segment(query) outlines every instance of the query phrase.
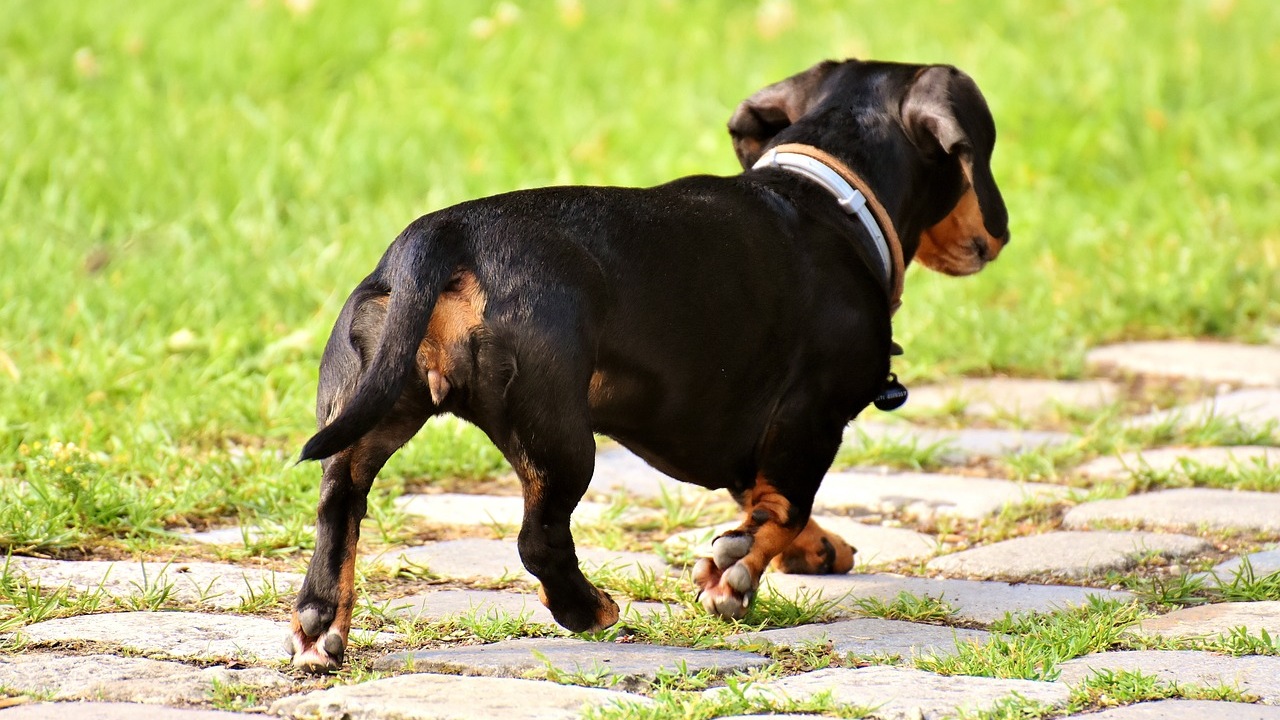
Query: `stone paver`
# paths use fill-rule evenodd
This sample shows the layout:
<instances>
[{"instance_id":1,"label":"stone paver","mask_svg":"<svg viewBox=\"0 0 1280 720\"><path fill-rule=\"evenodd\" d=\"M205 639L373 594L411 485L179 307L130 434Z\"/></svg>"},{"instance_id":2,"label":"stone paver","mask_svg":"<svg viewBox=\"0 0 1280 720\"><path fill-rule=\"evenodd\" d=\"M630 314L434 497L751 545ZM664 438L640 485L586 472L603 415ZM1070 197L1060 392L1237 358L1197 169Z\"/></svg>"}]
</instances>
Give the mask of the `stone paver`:
<instances>
[{"instance_id":1,"label":"stone paver","mask_svg":"<svg viewBox=\"0 0 1280 720\"><path fill-rule=\"evenodd\" d=\"M144 595L146 590L168 589L171 600L233 609L245 601L267 592L291 593L301 585L302 575L218 563L196 562L143 562L63 561L14 556L8 559L9 570L39 581L42 588L49 591L66 585L82 593L101 592L108 597L123 598Z\"/></svg>"},{"instance_id":2,"label":"stone paver","mask_svg":"<svg viewBox=\"0 0 1280 720\"><path fill-rule=\"evenodd\" d=\"M1140 621L1131 631L1141 635L1171 638L1212 638L1229 633L1236 628L1245 627L1251 635L1257 635L1264 629L1273 637L1280 637L1280 601L1261 601L1257 602L1230 602L1185 608L1161 616Z\"/></svg>"},{"instance_id":3,"label":"stone paver","mask_svg":"<svg viewBox=\"0 0 1280 720\"><path fill-rule=\"evenodd\" d=\"M973 429L946 430L916 426L901 422L861 422L852 424L844 436L844 443L851 447L888 442L921 448L939 446L939 460L951 464L964 464L973 460L999 457L1039 449L1046 449L1066 444L1074 436L1058 432L1023 430Z\"/></svg>"},{"instance_id":4,"label":"stone paver","mask_svg":"<svg viewBox=\"0 0 1280 720\"><path fill-rule=\"evenodd\" d=\"M1012 378L967 378L944 384L911 388L908 402L902 409L909 412L930 411L937 412L961 406L965 416L981 418L1043 416L1062 408L1094 409L1110 405L1119 398L1119 388L1115 383L1106 380L1064 381Z\"/></svg>"},{"instance_id":5,"label":"stone paver","mask_svg":"<svg viewBox=\"0 0 1280 720\"><path fill-rule=\"evenodd\" d=\"M699 486L678 481L660 472L626 449L617 445L598 451L590 490L597 493L611 494L617 491L622 491L629 495L645 498L659 498L665 493L670 497L683 497L687 503L729 500L727 493L708 490Z\"/></svg>"},{"instance_id":6,"label":"stone paver","mask_svg":"<svg viewBox=\"0 0 1280 720\"><path fill-rule=\"evenodd\" d=\"M1203 381L1209 383L1227 383L1256 386L1280 386L1280 348L1256 345L1207 341L1150 341L1127 343L1096 348L1086 354L1086 364L1097 371Z\"/></svg>"},{"instance_id":7,"label":"stone paver","mask_svg":"<svg viewBox=\"0 0 1280 720\"><path fill-rule=\"evenodd\" d=\"M1202 424L1211 418L1240 423L1245 429L1260 430L1269 426L1274 428L1280 421L1280 389L1248 389L1224 394L1194 403L1136 417L1126 421L1126 425L1134 427L1147 427L1169 423L1180 426L1192 426Z\"/></svg>"},{"instance_id":8,"label":"stone paver","mask_svg":"<svg viewBox=\"0 0 1280 720\"><path fill-rule=\"evenodd\" d=\"M587 641L565 638L523 638L482 645L393 653L374 661L373 668L381 670L411 670L452 674L509 677L538 677L552 671L617 681L622 689L635 689L641 679L653 679L661 669L675 671L684 666L690 673L710 669L721 674L769 665L770 659L750 652L683 648L638 643L626 644Z\"/></svg>"},{"instance_id":9,"label":"stone paver","mask_svg":"<svg viewBox=\"0 0 1280 720\"><path fill-rule=\"evenodd\" d=\"M423 620L438 620L451 617L474 615L478 617L526 617L528 622L556 625L553 615L541 603L536 594L519 592L464 589L448 589L422 593L389 601L389 608L393 615ZM624 618L653 613L665 613L667 606L661 603L630 601L620 596L615 596Z\"/></svg>"},{"instance_id":10,"label":"stone paver","mask_svg":"<svg viewBox=\"0 0 1280 720\"><path fill-rule=\"evenodd\" d=\"M470 677L417 673L332 688L277 700L271 707L271 714L301 719L350 720L470 720L477 718L508 718L524 720L578 720L585 708L621 701L648 702L643 697L615 691L562 685L544 681L487 677Z\"/></svg>"},{"instance_id":11,"label":"stone paver","mask_svg":"<svg viewBox=\"0 0 1280 720\"><path fill-rule=\"evenodd\" d=\"M137 652L166 655L177 658L267 660L288 659L282 646L289 624L258 617L190 612L150 612L140 611L77 616L45 621L21 628L17 634L32 643L93 642ZM362 638L376 644L393 637L382 633L371 637L366 632Z\"/></svg>"},{"instance_id":12,"label":"stone paver","mask_svg":"<svg viewBox=\"0 0 1280 720\"><path fill-rule=\"evenodd\" d=\"M904 561L914 561L932 557L938 549L938 541L932 536L909 529L862 523L844 516L814 515L814 519L825 529L837 534L856 548L855 563L859 566L884 565ZM711 557L711 542L719 535L738 526L741 521L732 521L708 528L691 530L673 535L663 543L669 557Z\"/></svg>"},{"instance_id":13,"label":"stone paver","mask_svg":"<svg viewBox=\"0 0 1280 720\"><path fill-rule=\"evenodd\" d=\"M1184 535L1143 532L1109 531L1059 531L1017 538L935 558L927 564L927 568L947 575L983 578L1018 578L1044 574L1066 577L1080 577L1099 572L1132 569L1143 555L1153 554L1167 558L1178 558L1212 549L1212 545L1203 539Z\"/></svg>"},{"instance_id":14,"label":"stone paver","mask_svg":"<svg viewBox=\"0 0 1280 720\"><path fill-rule=\"evenodd\" d=\"M764 576L766 585L774 592L789 596L799 593L811 594L837 603L838 608L856 615L856 601L867 597L890 602L904 591L922 597L940 598L957 609L955 617L961 621L985 625L1004 617L1006 613L1048 612L1086 603L1091 595L1106 599L1130 600L1134 597L1130 593L1081 587L1008 583L1001 582L910 577L882 574L869 575L817 576L792 575L770 572Z\"/></svg>"},{"instance_id":15,"label":"stone paver","mask_svg":"<svg viewBox=\"0 0 1280 720\"><path fill-rule=\"evenodd\" d=\"M1280 701L1280 656L1253 656L1233 657L1200 651L1148 651L1107 652L1089 655L1062 663L1060 681L1075 685L1097 671L1135 671L1147 675L1154 675L1168 682L1204 687L1225 685L1259 697L1264 703L1275 704Z\"/></svg>"},{"instance_id":16,"label":"stone paver","mask_svg":"<svg viewBox=\"0 0 1280 720\"><path fill-rule=\"evenodd\" d=\"M1053 706L1064 705L1069 697L1069 687L1062 683L959 676L941 676L913 669L883 666L871 666L857 669L838 668L815 671L753 686L747 690L748 695L779 699L802 699L828 690L835 701L873 708L872 717L884 720L928 720L954 716L958 710L973 712L987 709L1015 692L1027 699ZM725 692L718 688L707 693Z\"/></svg>"},{"instance_id":17,"label":"stone paver","mask_svg":"<svg viewBox=\"0 0 1280 720\"><path fill-rule=\"evenodd\" d=\"M1223 583L1230 583L1242 569L1246 558L1255 578L1260 578L1280 571L1280 548L1272 548L1232 559L1219 564L1212 569L1211 575L1216 575L1219 581Z\"/></svg>"},{"instance_id":18,"label":"stone paver","mask_svg":"<svg viewBox=\"0 0 1280 720\"><path fill-rule=\"evenodd\" d=\"M996 514L1002 507L1032 499L1052 499L1064 497L1070 492L1062 486L953 475L918 473L900 473L884 474L857 472L834 472L827 475L815 499L815 508L832 511L863 511L888 514L900 512L926 520L939 516L952 516L977 519Z\"/></svg>"},{"instance_id":19,"label":"stone paver","mask_svg":"<svg viewBox=\"0 0 1280 720\"><path fill-rule=\"evenodd\" d=\"M55 700L87 699L155 704L196 704L207 701L216 683L259 689L292 687L294 681L279 672L263 668L233 669L218 667L200 668L177 662L99 654L83 656L60 654L26 653L12 656L0 656L0 687Z\"/></svg>"},{"instance_id":20,"label":"stone paver","mask_svg":"<svg viewBox=\"0 0 1280 720\"><path fill-rule=\"evenodd\" d=\"M1064 526L1071 529L1086 529L1095 523L1104 522L1138 523L1149 527L1166 527L1193 530L1203 526L1215 529L1233 529L1275 532L1280 531L1280 494L1204 488L1179 488L1132 495L1124 498L1084 503L1070 510L1064 518Z\"/></svg>"},{"instance_id":21,"label":"stone paver","mask_svg":"<svg viewBox=\"0 0 1280 720\"><path fill-rule=\"evenodd\" d=\"M520 559L516 542L512 540L461 539L427 543L419 546L387 551L373 558L372 562L394 569L410 566L424 567L429 572L441 577L461 579L474 578L533 581L533 576L526 571ZM585 572L604 568L622 573L653 572L664 576L670 568L653 554L606 551L599 549L579 547L577 553Z\"/></svg>"},{"instance_id":22,"label":"stone paver","mask_svg":"<svg viewBox=\"0 0 1280 720\"><path fill-rule=\"evenodd\" d=\"M63 702L59 703L37 703L21 705L0 711L0 720L49 720L54 717L60 720L262 720L263 715L210 710L179 708L128 703L84 702Z\"/></svg>"},{"instance_id":23,"label":"stone paver","mask_svg":"<svg viewBox=\"0 0 1280 720\"><path fill-rule=\"evenodd\" d=\"M405 513L436 524L466 526L487 526L496 525L518 528L522 522L524 503L522 497L449 493L435 494L405 494L393 501ZM598 521L610 508L608 504L583 501L574 509L573 522L590 524Z\"/></svg>"},{"instance_id":24,"label":"stone paver","mask_svg":"<svg viewBox=\"0 0 1280 720\"><path fill-rule=\"evenodd\" d=\"M1163 473L1181 471L1184 467L1225 468L1234 472L1254 467L1259 464L1265 467L1280 466L1280 448L1260 446L1237 446L1233 447L1169 447L1122 454L1118 456L1099 458L1077 467L1074 472L1087 478L1124 478L1142 471L1151 471Z\"/></svg>"},{"instance_id":25,"label":"stone paver","mask_svg":"<svg viewBox=\"0 0 1280 720\"><path fill-rule=\"evenodd\" d=\"M813 624L787 628L738 634L726 639L733 644L765 641L780 646L796 646L824 640L831 642L834 651L841 654L870 655L897 655L906 658L921 656L945 657L957 653L957 644L969 642L984 642L991 634L985 631L875 618L857 618L826 624Z\"/></svg>"},{"instance_id":26,"label":"stone paver","mask_svg":"<svg viewBox=\"0 0 1280 720\"><path fill-rule=\"evenodd\" d=\"M1069 716L1081 720L1280 720L1280 707L1242 703L1195 700L1163 700L1152 702L1147 702L1108 709L1101 712Z\"/></svg>"}]
</instances>

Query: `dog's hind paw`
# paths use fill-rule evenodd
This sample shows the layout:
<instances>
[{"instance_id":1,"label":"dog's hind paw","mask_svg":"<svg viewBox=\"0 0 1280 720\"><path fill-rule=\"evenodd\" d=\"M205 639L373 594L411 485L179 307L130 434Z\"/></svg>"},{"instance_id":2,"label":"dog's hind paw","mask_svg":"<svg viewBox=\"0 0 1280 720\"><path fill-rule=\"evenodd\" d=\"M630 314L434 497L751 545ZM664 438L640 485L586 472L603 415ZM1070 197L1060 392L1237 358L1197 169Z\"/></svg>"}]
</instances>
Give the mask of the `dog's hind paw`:
<instances>
[{"instance_id":1,"label":"dog's hind paw","mask_svg":"<svg viewBox=\"0 0 1280 720\"><path fill-rule=\"evenodd\" d=\"M745 534L727 534L716 539L712 544L713 558L702 558L694 567L694 581L700 587L699 598L701 603L708 612L729 619L740 619L744 617L758 587L759 575L741 560L749 554L755 538Z\"/></svg>"},{"instance_id":2,"label":"dog's hind paw","mask_svg":"<svg viewBox=\"0 0 1280 720\"><path fill-rule=\"evenodd\" d=\"M336 671L341 667L345 655L346 641L338 630L327 625L322 613L316 609L310 607L297 614L290 632L284 640L284 650L291 656L291 665L310 672L321 673Z\"/></svg>"},{"instance_id":3,"label":"dog's hind paw","mask_svg":"<svg viewBox=\"0 0 1280 720\"><path fill-rule=\"evenodd\" d=\"M336 671L341 667L345 653L345 642L339 633L331 630L319 638L310 638L300 631L292 631L284 638L284 649L291 657L291 664L306 671L316 673L326 673Z\"/></svg>"}]
</instances>

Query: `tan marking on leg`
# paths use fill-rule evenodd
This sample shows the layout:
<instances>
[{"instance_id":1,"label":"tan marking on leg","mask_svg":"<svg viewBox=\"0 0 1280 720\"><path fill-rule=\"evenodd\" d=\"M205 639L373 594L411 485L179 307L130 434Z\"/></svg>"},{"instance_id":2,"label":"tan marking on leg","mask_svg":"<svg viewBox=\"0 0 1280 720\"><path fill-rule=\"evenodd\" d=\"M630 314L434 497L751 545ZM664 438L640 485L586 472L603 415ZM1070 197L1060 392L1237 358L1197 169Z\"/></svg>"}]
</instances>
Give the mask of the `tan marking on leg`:
<instances>
[{"instance_id":1,"label":"tan marking on leg","mask_svg":"<svg viewBox=\"0 0 1280 720\"><path fill-rule=\"evenodd\" d=\"M442 380L447 381L456 369L453 350L466 344L471 336L482 323L487 299L474 273L464 270L456 273L447 288L438 298L430 319L425 337L419 347L416 360L418 371L425 381L429 381L429 374L433 370L440 374ZM448 388L450 383L437 381L437 387Z\"/></svg>"},{"instance_id":2,"label":"tan marking on leg","mask_svg":"<svg viewBox=\"0 0 1280 720\"><path fill-rule=\"evenodd\" d=\"M773 559L772 565L776 570L791 574L843 574L852 569L856 550L841 537L820 527L814 520L810 519L808 523L789 546Z\"/></svg>"}]
</instances>

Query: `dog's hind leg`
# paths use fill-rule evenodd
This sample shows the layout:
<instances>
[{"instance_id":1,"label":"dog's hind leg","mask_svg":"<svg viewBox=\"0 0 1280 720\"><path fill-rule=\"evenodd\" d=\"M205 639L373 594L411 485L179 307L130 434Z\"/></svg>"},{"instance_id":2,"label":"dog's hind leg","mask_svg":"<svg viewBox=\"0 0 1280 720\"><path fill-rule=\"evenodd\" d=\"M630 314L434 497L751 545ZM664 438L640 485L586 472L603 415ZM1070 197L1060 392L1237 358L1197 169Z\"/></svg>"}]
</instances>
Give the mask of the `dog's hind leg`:
<instances>
[{"instance_id":1,"label":"dog's hind leg","mask_svg":"<svg viewBox=\"0 0 1280 720\"><path fill-rule=\"evenodd\" d=\"M355 565L359 526L366 513L368 493L377 473L394 452L419 430L430 413L413 393L407 393L378 425L349 448L323 461L323 475L316 530L316 546L296 602L286 646L295 666L318 672L334 670L341 666L347 644L355 598Z\"/></svg>"},{"instance_id":2,"label":"dog's hind leg","mask_svg":"<svg viewBox=\"0 0 1280 720\"><path fill-rule=\"evenodd\" d=\"M503 367L502 376L480 383L473 398L483 409L476 422L492 437L520 477L524 499L524 515L518 539L519 554L526 569L541 581L540 598L559 624L574 632L602 629L615 623L619 613L617 603L587 580L580 569L570 529L571 514L588 488L594 468L595 448L587 402L591 368L581 348L589 345L574 327L572 318L560 317L562 332L550 327L539 328L537 339L524 330L517 341L505 341L489 346L480 364L481 370Z\"/></svg>"}]
</instances>

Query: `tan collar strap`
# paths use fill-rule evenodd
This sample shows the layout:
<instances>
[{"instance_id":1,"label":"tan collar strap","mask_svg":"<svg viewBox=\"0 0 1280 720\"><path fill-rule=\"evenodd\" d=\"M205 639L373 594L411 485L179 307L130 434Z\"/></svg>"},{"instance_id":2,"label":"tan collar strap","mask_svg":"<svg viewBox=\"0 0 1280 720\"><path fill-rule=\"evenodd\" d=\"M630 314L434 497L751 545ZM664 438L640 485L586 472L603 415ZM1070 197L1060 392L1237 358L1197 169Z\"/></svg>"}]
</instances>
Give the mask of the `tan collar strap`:
<instances>
[{"instance_id":1,"label":"tan collar strap","mask_svg":"<svg viewBox=\"0 0 1280 720\"><path fill-rule=\"evenodd\" d=\"M771 148L752 168L777 167L797 173L821 185L836 198L842 209L862 222L872 239L890 290L890 308L893 313L900 307L903 288L904 264L902 246L888 214L864 180L836 158L813 146L791 143Z\"/></svg>"}]
</instances>

